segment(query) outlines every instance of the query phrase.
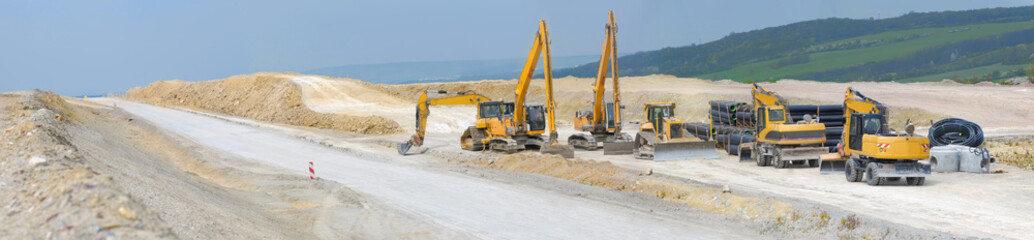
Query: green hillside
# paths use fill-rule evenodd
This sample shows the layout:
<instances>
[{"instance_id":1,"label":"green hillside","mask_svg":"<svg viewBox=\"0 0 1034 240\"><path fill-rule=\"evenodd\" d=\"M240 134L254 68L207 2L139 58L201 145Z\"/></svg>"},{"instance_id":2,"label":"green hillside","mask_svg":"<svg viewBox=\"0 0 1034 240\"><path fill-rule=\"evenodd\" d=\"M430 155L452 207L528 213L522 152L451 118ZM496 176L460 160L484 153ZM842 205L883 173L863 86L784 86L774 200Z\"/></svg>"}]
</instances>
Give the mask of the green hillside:
<instances>
[{"instance_id":1,"label":"green hillside","mask_svg":"<svg viewBox=\"0 0 1034 240\"><path fill-rule=\"evenodd\" d=\"M868 19L842 19L834 18L808 21L734 34L709 43L637 53L619 58L621 75L668 74L683 77L697 77L711 79L730 79L738 81L762 81L789 78L828 81L926 81L945 76L952 78L970 78L976 76L989 76L1000 78L1023 75L1022 68L1034 60L1034 6L1028 7L1003 8L907 14L899 17L878 20ZM592 77L595 73L596 63L590 63L573 68L556 71L558 76Z\"/></svg>"},{"instance_id":2,"label":"green hillside","mask_svg":"<svg viewBox=\"0 0 1034 240\"><path fill-rule=\"evenodd\" d=\"M778 62L799 56L785 57L761 62L745 64L725 71L699 75L698 77L714 79L737 79L770 80L779 78L779 76L788 77L863 64L871 62L878 62L903 57L918 50L960 41L1000 35L1005 33L1034 28L1034 21L1021 22L967 25L947 27L914 29L888 32L862 36L822 45L829 46L846 43L853 43L861 41L878 41L891 42L891 40L912 37L916 38L876 46L846 50L821 52L806 54L811 57L808 63L783 66L778 66ZM960 29L970 29L965 31L951 32ZM1020 68L1025 65L1021 64L1015 68Z\"/></svg>"}]
</instances>

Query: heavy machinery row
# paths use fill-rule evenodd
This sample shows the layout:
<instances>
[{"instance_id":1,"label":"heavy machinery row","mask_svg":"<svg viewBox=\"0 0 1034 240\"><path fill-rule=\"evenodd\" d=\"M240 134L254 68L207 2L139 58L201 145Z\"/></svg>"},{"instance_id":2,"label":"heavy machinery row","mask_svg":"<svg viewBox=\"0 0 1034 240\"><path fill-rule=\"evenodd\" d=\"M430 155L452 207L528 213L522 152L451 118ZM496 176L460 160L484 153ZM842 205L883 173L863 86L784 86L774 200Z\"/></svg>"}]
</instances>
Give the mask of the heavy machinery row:
<instances>
[{"instance_id":1,"label":"heavy machinery row","mask_svg":"<svg viewBox=\"0 0 1034 240\"><path fill-rule=\"evenodd\" d=\"M987 172L994 159L985 149L977 148L983 138L978 126L960 119L947 119L934 124L929 131L938 145L932 146L930 137L915 134L915 128L909 120L900 132L889 127L887 106L851 88L846 89L842 105L791 105L779 95L757 84L753 85L751 102L710 101L709 123L684 123L675 116L675 102L646 103L642 106L645 115L634 138L623 130L621 95L619 89L616 38L617 28L614 13L610 11L596 79L593 83L591 109L575 113L573 125L577 132L567 138L567 144L560 143L556 127L549 40L546 22L541 19L526 62L516 85L514 102L496 101L471 91L458 92L427 90L418 98L416 110L416 132L408 141L397 144L398 153L404 155L413 147L422 146L431 105L477 105L476 121L461 134L460 141L461 149L476 151L496 151L510 153L531 149L572 158L576 148L592 152L602 147L604 155L632 155L636 158L663 161L719 158L716 147L760 166L789 167L819 167L821 174L843 173L848 182L866 181L871 186L904 179L908 185L922 185L933 170ZM526 99L531 81L540 57L543 61L546 103L542 104L527 103ZM611 77L611 100L605 99L608 73Z\"/></svg>"}]
</instances>

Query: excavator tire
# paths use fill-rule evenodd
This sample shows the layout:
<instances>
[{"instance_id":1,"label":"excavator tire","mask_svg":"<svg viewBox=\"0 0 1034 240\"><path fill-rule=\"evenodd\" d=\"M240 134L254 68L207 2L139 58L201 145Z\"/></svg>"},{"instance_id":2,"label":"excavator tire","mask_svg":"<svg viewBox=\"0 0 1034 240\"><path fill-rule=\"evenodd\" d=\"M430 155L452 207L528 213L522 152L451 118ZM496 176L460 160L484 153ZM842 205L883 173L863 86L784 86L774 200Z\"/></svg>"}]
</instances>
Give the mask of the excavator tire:
<instances>
[{"instance_id":1,"label":"excavator tire","mask_svg":"<svg viewBox=\"0 0 1034 240\"><path fill-rule=\"evenodd\" d=\"M773 156L772 157L770 160L774 162L773 164L775 168L780 169L788 167L789 163L786 161L782 161L781 156L777 155Z\"/></svg>"},{"instance_id":2,"label":"excavator tire","mask_svg":"<svg viewBox=\"0 0 1034 240\"><path fill-rule=\"evenodd\" d=\"M925 183L925 178L921 177L907 177L906 180L907 185L917 185L915 186L923 185L924 181Z\"/></svg>"},{"instance_id":3,"label":"excavator tire","mask_svg":"<svg viewBox=\"0 0 1034 240\"><path fill-rule=\"evenodd\" d=\"M875 176L875 174L877 170L877 164L874 162L870 162L867 167L866 170L866 179L867 183L871 186L875 186L882 185L886 179L886 178Z\"/></svg>"},{"instance_id":4,"label":"excavator tire","mask_svg":"<svg viewBox=\"0 0 1034 240\"><path fill-rule=\"evenodd\" d=\"M848 182L858 182L862 180L862 173L861 169L857 168L856 163L854 160L848 160L845 172L845 175Z\"/></svg>"}]
</instances>

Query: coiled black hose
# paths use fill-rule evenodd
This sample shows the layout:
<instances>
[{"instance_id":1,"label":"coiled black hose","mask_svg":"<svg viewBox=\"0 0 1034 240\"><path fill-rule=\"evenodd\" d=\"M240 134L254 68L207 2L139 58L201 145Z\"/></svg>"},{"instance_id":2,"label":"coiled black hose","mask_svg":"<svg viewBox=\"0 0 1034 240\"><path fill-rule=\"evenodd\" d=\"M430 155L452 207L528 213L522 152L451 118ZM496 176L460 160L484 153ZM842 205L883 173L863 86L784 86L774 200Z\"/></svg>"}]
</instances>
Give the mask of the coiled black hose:
<instances>
[{"instance_id":1,"label":"coiled black hose","mask_svg":"<svg viewBox=\"0 0 1034 240\"><path fill-rule=\"evenodd\" d=\"M962 145L972 147L978 147L983 143L984 139L983 132L979 125L959 118L948 118L936 122L930 127L928 135L931 145L936 146L942 146L950 144Z\"/></svg>"}]
</instances>

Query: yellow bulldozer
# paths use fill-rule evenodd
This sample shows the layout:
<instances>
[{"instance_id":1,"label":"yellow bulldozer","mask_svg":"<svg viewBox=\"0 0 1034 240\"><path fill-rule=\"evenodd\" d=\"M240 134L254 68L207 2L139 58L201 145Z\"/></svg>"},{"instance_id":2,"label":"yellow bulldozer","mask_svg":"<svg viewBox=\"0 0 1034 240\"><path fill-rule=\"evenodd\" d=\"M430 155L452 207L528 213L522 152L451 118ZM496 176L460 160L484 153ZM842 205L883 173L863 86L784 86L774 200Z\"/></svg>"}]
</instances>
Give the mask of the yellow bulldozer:
<instances>
[{"instance_id":1,"label":"yellow bulldozer","mask_svg":"<svg viewBox=\"0 0 1034 240\"><path fill-rule=\"evenodd\" d=\"M848 182L858 182L864 180L870 185L880 185L890 181L897 181L904 177L907 185L923 185L926 177L931 175L931 165L919 161L929 158L930 143L927 137L914 134L914 126L906 121L904 134L890 128L887 119L887 111L885 106L879 102L863 95L852 88L848 88L845 94L844 106L845 126L843 130L841 143L837 146L838 152L821 156L820 173L826 174L835 173L844 173Z\"/></svg>"},{"instance_id":2,"label":"yellow bulldozer","mask_svg":"<svg viewBox=\"0 0 1034 240\"><path fill-rule=\"evenodd\" d=\"M470 126L461 136L460 140L462 149L478 151L486 149L510 153L528 149L537 149L544 153L557 154L570 158L574 156L573 147L560 144L557 139L558 135L555 122L555 107L553 96L549 41L547 28L545 20L540 20L538 29L515 91L515 98L514 102L492 101L478 103L478 117L474 126ZM539 57L543 55L543 60L546 90L546 104L526 104L526 98ZM543 137L547 127L550 133L547 139Z\"/></svg>"},{"instance_id":3,"label":"yellow bulldozer","mask_svg":"<svg viewBox=\"0 0 1034 240\"><path fill-rule=\"evenodd\" d=\"M688 160L693 159L717 159L716 142L696 140L684 129L682 121L674 117L676 104L671 102L659 102L657 103L648 103L644 105L646 121L642 123L633 143L633 154L636 158L645 159L651 159L655 161Z\"/></svg>"},{"instance_id":4,"label":"yellow bulldozer","mask_svg":"<svg viewBox=\"0 0 1034 240\"><path fill-rule=\"evenodd\" d=\"M625 154L631 154L633 146L631 135L622 132L621 109L618 78L616 40L617 25L616 25L613 10L609 14L609 23L605 25L606 33L603 48L596 79L593 86L593 93L592 110L576 112L573 123L574 129L578 132L568 137L568 145L587 150L596 150L602 142L604 150L604 155ZM608 73L608 66L610 67L613 84L612 94L614 99L608 103L604 99L606 88L606 77Z\"/></svg>"},{"instance_id":5,"label":"yellow bulldozer","mask_svg":"<svg viewBox=\"0 0 1034 240\"><path fill-rule=\"evenodd\" d=\"M418 99L416 109L416 117L415 134L411 136L409 140L396 144L397 150L400 155L405 155L411 147L419 147L423 145L426 131L427 120L430 113L430 106L447 105L476 105L482 102L487 102L491 100L487 97L483 96L472 91L467 91L457 92L441 90L425 90ZM428 93L443 96L453 95L454 96L433 98L429 97Z\"/></svg>"}]
</instances>

